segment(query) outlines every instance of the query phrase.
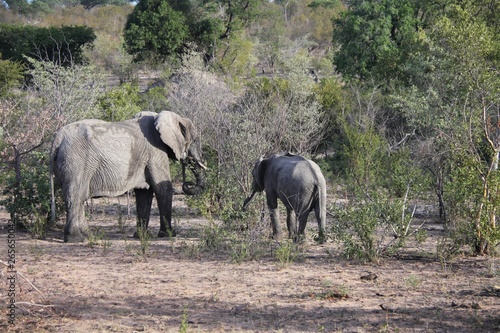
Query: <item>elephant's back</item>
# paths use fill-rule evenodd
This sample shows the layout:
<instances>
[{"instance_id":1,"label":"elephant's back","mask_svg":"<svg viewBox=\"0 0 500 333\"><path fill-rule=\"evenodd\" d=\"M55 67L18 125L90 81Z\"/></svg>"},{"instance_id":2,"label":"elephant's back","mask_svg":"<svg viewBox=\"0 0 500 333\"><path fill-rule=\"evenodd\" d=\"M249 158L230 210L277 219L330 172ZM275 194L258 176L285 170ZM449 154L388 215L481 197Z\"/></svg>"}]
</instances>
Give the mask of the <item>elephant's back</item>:
<instances>
[{"instance_id":1,"label":"elephant's back","mask_svg":"<svg viewBox=\"0 0 500 333\"><path fill-rule=\"evenodd\" d=\"M277 183L276 186L282 194L277 194L288 198L288 200L293 197L297 197L302 198L312 196L318 186L319 180L313 167L308 160L300 156L295 156L291 157L283 156L284 159L276 163L276 175L275 179Z\"/></svg>"}]
</instances>

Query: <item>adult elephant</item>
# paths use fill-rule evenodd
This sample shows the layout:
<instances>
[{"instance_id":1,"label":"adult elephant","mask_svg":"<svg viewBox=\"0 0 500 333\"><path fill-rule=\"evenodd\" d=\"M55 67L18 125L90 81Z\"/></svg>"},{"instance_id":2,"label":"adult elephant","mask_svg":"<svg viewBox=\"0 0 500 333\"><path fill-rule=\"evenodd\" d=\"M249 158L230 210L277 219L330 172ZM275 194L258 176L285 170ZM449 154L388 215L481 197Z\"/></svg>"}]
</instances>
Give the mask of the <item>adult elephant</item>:
<instances>
[{"instance_id":1,"label":"adult elephant","mask_svg":"<svg viewBox=\"0 0 500 333\"><path fill-rule=\"evenodd\" d=\"M58 130L52 144L50 164L50 172L52 192L52 219L55 220L54 176L61 185L67 213L64 234L64 242L83 242L88 229L84 216L84 202L89 198L118 196L132 189L135 191L137 211L137 227L147 228L149 220L153 195L156 196L160 214L160 226L159 237L175 235L171 223L173 188L170 174L169 159L182 161L183 171L186 165L192 170L196 178L196 184L183 182L183 192L189 195L200 193L203 189L204 183L201 146L194 126L191 120L169 111L158 112L141 112L132 119L120 122L107 122L99 120L84 120L69 124Z\"/></svg>"},{"instance_id":2,"label":"adult elephant","mask_svg":"<svg viewBox=\"0 0 500 333\"><path fill-rule=\"evenodd\" d=\"M269 209L274 239L282 239L282 233L279 221L278 198L285 205L287 212L287 225L290 238L296 241L304 236L309 213L314 210L319 229L319 239L322 243L325 239L326 203L326 182L320 168L316 163L301 156L289 154L285 155L272 155L267 158L261 158L256 162L252 172L253 178L251 195L245 199L243 206L244 210L257 192L265 191L267 203ZM297 218L299 223L297 228Z\"/></svg>"}]
</instances>

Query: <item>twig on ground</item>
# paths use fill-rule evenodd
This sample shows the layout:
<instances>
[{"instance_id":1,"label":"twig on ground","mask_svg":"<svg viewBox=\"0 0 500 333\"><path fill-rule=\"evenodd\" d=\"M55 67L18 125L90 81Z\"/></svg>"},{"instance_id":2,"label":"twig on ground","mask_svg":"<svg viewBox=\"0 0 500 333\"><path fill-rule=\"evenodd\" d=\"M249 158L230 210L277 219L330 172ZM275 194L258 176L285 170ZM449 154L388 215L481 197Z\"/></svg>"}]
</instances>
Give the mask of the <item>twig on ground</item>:
<instances>
[{"instance_id":1,"label":"twig on ground","mask_svg":"<svg viewBox=\"0 0 500 333\"><path fill-rule=\"evenodd\" d=\"M16 274L23 278L33 289L35 289L44 300L47 301L47 298L41 293L39 289L30 282L23 274L18 271L16 271ZM3 261L1 260L0 259L0 263L8 267L9 267L9 265Z\"/></svg>"}]
</instances>

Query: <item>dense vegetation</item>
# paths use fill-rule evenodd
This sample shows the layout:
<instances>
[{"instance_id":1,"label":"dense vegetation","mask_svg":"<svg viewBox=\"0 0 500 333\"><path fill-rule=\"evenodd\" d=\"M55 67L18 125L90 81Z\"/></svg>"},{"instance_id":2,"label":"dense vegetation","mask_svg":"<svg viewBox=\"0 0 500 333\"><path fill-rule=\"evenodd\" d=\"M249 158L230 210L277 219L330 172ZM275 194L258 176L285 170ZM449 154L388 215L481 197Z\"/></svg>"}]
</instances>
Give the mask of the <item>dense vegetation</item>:
<instances>
[{"instance_id":1,"label":"dense vegetation","mask_svg":"<svg viewBox=\"0 0 500 333\"><path fill-rule=\"evenodd\" d=\"M413 204L419 200L436 204L450 236L437 245L439 258L446 258L465 248L476 254L495 254L500 241L500 232L496 218L500 203L498 160L500 152L500 0L389 0L367 1L307 0L266 2L257 0L193 1L141 0L135 7L125 3L102 1L62 2L41 1L7 1L0 10L0 38L6 38L0 61L0 153L4 202L14 220L42 237L48 212L47 153L54 130L72 120L93 117L116 121L130 117L138 111L171 109L193 119L201 132L210 169L208 191L190 202L204 214L222 219L230 229L239 224L254 225L259 212L241 213L241 202L249 191L251 163L261 154L288 151L316 157L331 183L334 197L340 190L349 203L328 207L335 222L329 235L342 243L345 256L372 261L405 245L409 237L424 238L426 233L413 223ZM139 79L145 73L159 83L144 91ZM112 84L108 77L117 77L120 84ZM7 37L18 30L20 38Z\"/></svg>"}]
</instances>

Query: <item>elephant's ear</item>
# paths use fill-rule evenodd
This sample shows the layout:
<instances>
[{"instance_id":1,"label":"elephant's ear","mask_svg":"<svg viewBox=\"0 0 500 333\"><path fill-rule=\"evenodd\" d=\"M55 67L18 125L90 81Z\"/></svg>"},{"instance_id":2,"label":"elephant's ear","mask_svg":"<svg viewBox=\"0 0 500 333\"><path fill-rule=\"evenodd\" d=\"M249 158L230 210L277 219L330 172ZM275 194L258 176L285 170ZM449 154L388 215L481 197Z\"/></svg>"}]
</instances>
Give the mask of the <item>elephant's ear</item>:
<instances>
[{"instance_id":1,"label":"elephant's ear","mask_svg":"<svg viewBox=\"0 0 500 333\"><path fill-rule=\"evenodd\" d=\"M182 117L175 113L168 111L161 111L156 117L155 122L155 126L159 133L162 141L171 148L177 160L181 160L187 157L187 151L192 139L192 133L194 126L190 120Z\"/></svg>"}]
</instances>

